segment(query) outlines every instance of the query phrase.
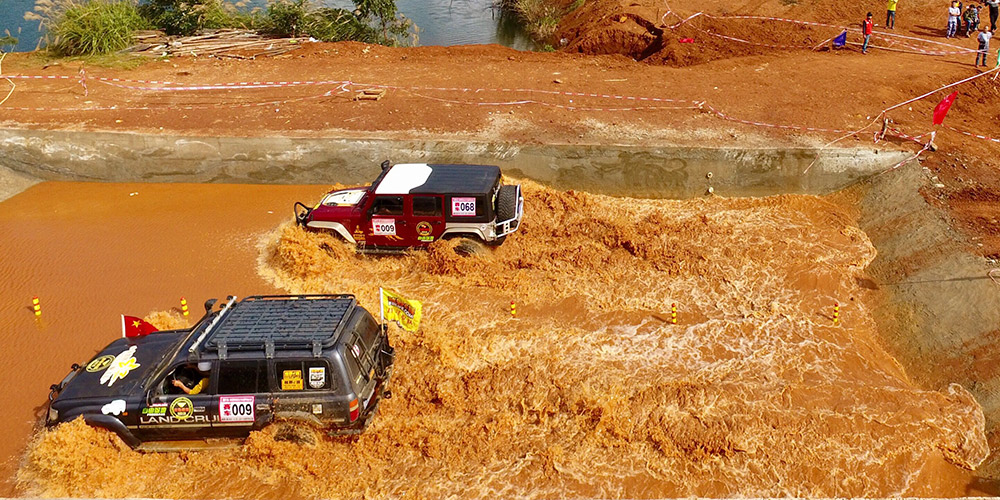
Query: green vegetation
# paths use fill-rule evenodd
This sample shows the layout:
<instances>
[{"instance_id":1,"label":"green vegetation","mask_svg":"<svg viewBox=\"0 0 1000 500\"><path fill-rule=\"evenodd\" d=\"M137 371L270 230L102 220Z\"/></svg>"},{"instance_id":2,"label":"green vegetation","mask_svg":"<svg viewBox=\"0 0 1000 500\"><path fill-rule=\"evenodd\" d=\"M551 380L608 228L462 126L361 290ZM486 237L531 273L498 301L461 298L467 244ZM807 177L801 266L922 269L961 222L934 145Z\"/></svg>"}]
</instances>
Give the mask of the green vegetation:
<instances>
[{"instance_id":1,"label":"green vegetation","mask_svg":"<svg viewBox=\"0 0 1000 500\"><path fill-rule=\"evenodd\" d=\"M64 11L59 22L51 26L51 37L50 50L59 55L70 55L105 54L119 51L131 45L134 31L148 26L147 22L139 13L134 3L128 1L94 0L89 2L71 6Z\"/></svg>"},{"instance_id":2,"label":"green vegetation","mask_svg":"<svg viewBox=\"0 0 1000 500\"><path fill-rule=\"evenodd\" d=\"M307 35L322 41L337 41L350 40L394 46L403 45L409 34L411 23L398 14L394 0L355 0L356 11L352 12L344 9L334 8L313 9L306 0L278 0L270 3L261 31L280 36L298 36Z\"/></svg>"},{"instance_id":3,"label":"green vegetation","mask_svg":"<svg viewBox=\"0 0 1000 500\"><path fill-rule=\"evenodd\" d=\"M170 35L194 35L202 30L227 28L255 30L263 33L285 37L309 36L322 41L336 41L351 40L395 46L408 44L412 23L398 13L394 0L354 0L355 11L336 8L316 8L306 0L272 0L263 14L258 8L250 10L226 0L36 0L35 12L25 18L37 20L46 31L47 46L53 54L64 56L106 54L119 51L131 45L134 32L141 29L159 29Z\"/></svg>"},{"instance_id":4,"label":"green vegetation","mask_svg":"<svg viewBox=\"0 0 1000 500\"><path fill-rule=\"evenodd\" d=\"M10 51L14 46L18 44L18 39L8 34L7 35L0 37L0 52L5 51Z\"/></svg>"},{"instance_id":5,"label":"green vegetation","mask_svg":"<svg viewBox=\"0 0 1000 500\"><path fill-rule=\"evenodd\" d=\"M501 8L515 13L523 25L526 32L537 42L548 40L555 34L559 22L564 15L577 9L583 5L586 0L575 0L567 7L561 7L559 3L548 0L503 0L499 3Z\"/></svg>"},{"instance_id":6,"label":"green vegetation","mask_svg":"<svg viewBox=\"0 0 1000 500\"><path fill-rule=\"evenodd\" d=\"M233 4L219 0L147 0L138 6L140 12L155 28L160 29L169 35L194 35L198 30L205 29L235 28L246 29L255 29L261 21L256 12L244 12L236 8Z\"/></svg>"}]
</instances>

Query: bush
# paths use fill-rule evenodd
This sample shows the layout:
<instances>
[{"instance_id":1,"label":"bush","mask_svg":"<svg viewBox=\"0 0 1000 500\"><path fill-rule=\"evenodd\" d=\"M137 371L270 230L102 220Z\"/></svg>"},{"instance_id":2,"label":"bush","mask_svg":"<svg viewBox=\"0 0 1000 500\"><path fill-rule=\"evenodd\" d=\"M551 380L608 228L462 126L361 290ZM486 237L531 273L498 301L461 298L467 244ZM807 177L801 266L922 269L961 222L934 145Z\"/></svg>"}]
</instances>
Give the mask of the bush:
<instances>
[{"instance_id":1,"label":"bush","mask_svg":"<svg viewBox=\"0 0 1000 500\"><path fill-rule=\"evenodd\" d=\"M355 5L358 9L354 12L338 8L322 8L313 10L306 0L279 0L270 4L261 30L266 33L278 36L296 36L307 35L322 41L332 42L348 40L389 45L400 45L400 39L408 34L409 22L397 16L394 0L356 0Z\"/></svg>"},{"instance_id":2,"label":"bush","mask_svg":"<svg viewBox=\"0 0 1000 500\"><path fill-rule=\"evenodd\" d=\"M9 50L17 45L19 41L18 39L12 36L8 34L4 36L0 36L0 51Z\"/></svg>"},{"instance_id":3,"label":"bush","mask_svg":"<svg viewBox=\"0 0 1000 500\"><path fill-rule=\"evenodd\" d=\"M94 0L87 3L72 5L62 12L50 28L51 42L49 47L55 54L67 56L106 54L119 51L132 45L132 36L135 30L147 28L147 23L139 13L135 4L127 0L118 1L110 0Z\"/></svg>"},{"instance_id":4,"label":"bush","mask_svg":"<svg viewBox=\"0 0 1000 500\"><path fill-rule=\"evenodd\" d=\"M304 0L294 0L292 1L277 1L269 4L262 32L263 31L272 35L297 37L303 33L307 26L309 14Z\"/></svg>"},{"instance_id":5,"label":"bush","mask_svg":"<svg viewBox=\"0 0 1000 500\"><path fill-rule=\"evenodd\" d=\"M169 35L192 35L202 29L237 28L252 29L256 28L260 22L254 12L242 12L230 3L220 0L148 0L138 8L140 12L156 29L161 29Z\"/></svg>"}]
</instances>

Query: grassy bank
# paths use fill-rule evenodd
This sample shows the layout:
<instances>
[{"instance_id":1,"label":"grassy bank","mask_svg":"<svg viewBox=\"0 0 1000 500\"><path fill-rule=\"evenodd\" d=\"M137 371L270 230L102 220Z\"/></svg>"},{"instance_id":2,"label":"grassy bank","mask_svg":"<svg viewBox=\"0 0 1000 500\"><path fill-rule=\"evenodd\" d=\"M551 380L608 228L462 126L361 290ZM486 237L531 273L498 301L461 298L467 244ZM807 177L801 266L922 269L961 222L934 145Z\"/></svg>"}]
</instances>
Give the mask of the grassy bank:
<instances>
[{"instance_id":1,"label":"grassy bank","mask_svg":"<svg viewBox=\"0 0 1000 500\"><path fill-rule=\"evenodd\" d=\"M44 32L44 46L53 54L59 56L78 56L116 53L130 46L135 31L145 29L159 29L170 35L193 35L203 30L229 28L252 30L278 37L308 36L321 41L357 41L393 46L408 45L412 23L398 13L394 0L354 0L355 10L319 7L307 0L278 0L269 3L266 9L246 9L241 2L234 3L227 0L37 0L34 10L25 18L38 21Z\"/></svg>"},{"instance_id":2,"label":"grassy bank","mask_svg":"<svg viewBox=\"0 0 1000 500\"><path fill-rule=\"evenodd\" d=\"M574 0L570 2L561 2L549 0L501 0L500 7L514 13L518 18L531 38L539 43L552 42L552 38L562 17L583 5L586 0Z\"/></svg>"}]
</instances>

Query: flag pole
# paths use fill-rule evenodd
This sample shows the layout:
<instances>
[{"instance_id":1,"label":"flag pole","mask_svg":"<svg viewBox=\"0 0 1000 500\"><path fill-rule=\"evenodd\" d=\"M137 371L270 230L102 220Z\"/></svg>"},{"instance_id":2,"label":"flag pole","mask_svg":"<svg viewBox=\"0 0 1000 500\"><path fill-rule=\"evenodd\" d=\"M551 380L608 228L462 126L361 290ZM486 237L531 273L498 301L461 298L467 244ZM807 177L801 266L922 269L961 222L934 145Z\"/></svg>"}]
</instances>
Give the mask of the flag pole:
<instances>
[{"instance_id":1,"label":"flag pole","mask_svg":"<svg viewBox=\"0 0 1000 500\"><path fill-rule=\"evenodd\" d=\"M126 336L125 322L125 318L123 314L121 316L122 334L122 338L125 338Z\"/></svg>"},{"instance_id":2,"label":"flag pole","mask_svg":"<svg viewBox=\"0 0 1000 500\"><path fill-rule=\"evenodd\" d=\"M379 295L380 317L380 325L384 326L385 321L384 320L384 303L383 290L380 286L379 291Z\"/></svg>"}]
</instances>

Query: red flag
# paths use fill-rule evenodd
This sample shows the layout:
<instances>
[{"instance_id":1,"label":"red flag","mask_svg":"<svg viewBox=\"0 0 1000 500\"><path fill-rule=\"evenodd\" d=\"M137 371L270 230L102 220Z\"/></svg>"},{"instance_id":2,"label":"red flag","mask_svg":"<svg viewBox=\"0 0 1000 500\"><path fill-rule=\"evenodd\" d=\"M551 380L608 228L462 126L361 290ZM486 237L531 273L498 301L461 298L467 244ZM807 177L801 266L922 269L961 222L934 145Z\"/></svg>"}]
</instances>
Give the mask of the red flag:
<instances>
[{"instance_id":1,"label":"red flag","mask_svg":"<svg viewBox=\"0 0 1000 500\"><path fill-rule=\"evenodd\" d=\"M131 316L122 315L122 333L123 337L131 338L144 336L159 330L156 327L140 318Z\"/></svg>"},{"instance_id":2,"label":"red flag","mask_svg":"<svg viewBox=\"0 0 1000 500\"><path fill-rule=\"evenodd\" d=\"M957 90L943 99L935 108L933 112L933 124L938 125L942 124L945 117L957 96Z\"/></svg>"}]
</instances>

